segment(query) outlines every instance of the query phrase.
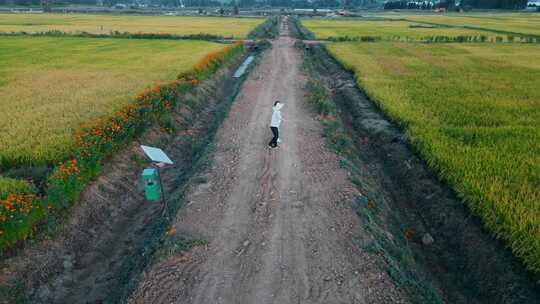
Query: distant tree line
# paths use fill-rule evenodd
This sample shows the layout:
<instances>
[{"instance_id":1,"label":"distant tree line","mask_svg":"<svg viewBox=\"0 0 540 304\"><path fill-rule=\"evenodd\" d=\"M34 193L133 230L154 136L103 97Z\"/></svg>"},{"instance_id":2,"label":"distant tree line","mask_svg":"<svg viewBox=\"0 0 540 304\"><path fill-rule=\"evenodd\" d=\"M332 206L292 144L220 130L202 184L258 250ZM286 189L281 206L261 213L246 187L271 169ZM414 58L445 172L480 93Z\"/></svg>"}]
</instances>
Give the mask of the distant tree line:
<instances>
[{"instance_id":1,"label":"distant tree line","mask_svg":"<svg viewBox=\"0 0 540 304\"><path fill-rule=\"evenodd\" d=\"M406 1L400 0L398 1L387 1L384 5L384 9L423 9L444 8L448 9L465 8L494 9L523 9L527 4L528 0L463 0L459 2L452 0L441 1L436 3L429 1Z\"/></svg>"},{"instance_id":2,"label":"distant tree line","mask_svg":"<svg viewBox=\"0 0 540 304\"><path fill-rule=\"evenodd\" d=\"M354 7L359 7L372 6L376 4L378 0L268 0L264 1L250 0L237 0L238 5L241 7L254 7L269 6L273 7L296 8L331 8Z\"/></svg>"},{"instance_id":3,"label":"distant tree line","mask_svg":"<svg viewBox=\"0 0 540 304\"><path fill-rule=\"evenodd\" d=\"M469 6L475 8L498 9L520 9L524 8L527 4L528 0L463 0L461 3L462 6Z\"/></svg>"},{"instance_id":4,"label":"distant tree line","mask_svg":"<svg viewBox=\"0 0 540 304\"><path fill-rule=\"evenodd\" d=\"M267 0L263 1L259 0L234 0L226 5L233 7L235 6L242 7L264 7L268 6L275 7L304 8L338 8L371 7L377 5L378 0ZM407 9L424 10L436 8L444 8L451 9L456 8L456 0L430 1L407 1L403 0L393 1L384 2L384 9ZM519 9L524 8L527 4L528 0L462 0L458 5L463 8L504 9ZM183 0L184 4L188 7L215 7L223 5L215 0ZM40 0L0 0L0 5L14 5L21 6L40 5ZM96 0L54 0L54 4L81 4L92 5L96 4ZM169 6L180 6L179 0L149 0L141 2L147 2L154 4ZM118 3L130 4L141 1L129 0L102 0L106 6L112 6Z\"/></svg>"},{"instance_id":5,"label":"distant tree line","mask_svg":"<svg viewBox=\"0 0 540 304\"><path fill-rule=\"evenodd\" d=\"M377 6L380 0L263 0L234 0L226 4L223 4L215 0L184 0L184 5L188 7L217 7L225 5L231 7L270 7L299 8L336 8L369 7ZM180 1L176 0L100 0L106 6L113 6L118 3L128 4L137 3L141 3L171 6L180 6ZM0 0L0 5L14 5L19 6L40 5L40 0ZM53 0L54 5L79 4L94 5L99 1L95 0Z\"/></svg>"},{"instance_id":6,"label":"distant tree line","mask_svg":"<svg viewBox=\"0 0 540 304\"><path fill-rule=\"evenodd\" d=\"M7 5L26 6L36 6L40 5L40 0L0 0L0 5Z\"/></svg>"},{"instance_id":7,"label":"distant tree line","mask_svg":"<svg viewBox=\"0 0 540 304\"><path fill-rule=\"evenodd\" d=\"M217 1L211 0L184 0L184 4L189 7L200 7L219 6L222 4ZM179 2L180 1L174 0L169 1L174 5L175 2L177 6ZM164 0L160 0L162 1Z\"/></svg>"},{"instance_id":8,"label":"distant tree line","mask_svg":"<svg viewBox=\"0 0 540 304\"><path fill-rule=\"evenodd\" d=\"M422 10L433 9L435 5L433 2L421 2L399 1L389 1L384 4L384 9L413 9L417 10L420 9Z\"/></svg>"},{"instance_id":9,"label":"distant tree line","mask_svg":"<svg viewBox=\"0 0 540 304\"><path fill-rule=\"evenodd\" d=\"M5 5L26 6L38 6L41 4L41 0L0 0L0 5ZM72 4L79 4L94 5L96 4L96 0L54 0L52 1L55 5ZM117 1L120 2L122 1Z\"/></svg>"},{"instance_id":10,"label":"distant tree line","mask_svg":"<svg viewBox=\"0 0 540 304\"><path fill-rule=\"evenodd\" d=\"M102 3L106 6L113 6L118 3L129 4L142 2L143 3L162 5L169 6L180 6L180 2L177 0L151 0L147 1L125 0L102 0ZM189 7L214 7L221 6L221 2L214 0L183 0L184 4ZM40 0L0 0L0 5L30 6L40 5ZM54 5L80 4L91 5L96 5L97 1L95 0L53 0Z\"/></svg>"}]
</instances>

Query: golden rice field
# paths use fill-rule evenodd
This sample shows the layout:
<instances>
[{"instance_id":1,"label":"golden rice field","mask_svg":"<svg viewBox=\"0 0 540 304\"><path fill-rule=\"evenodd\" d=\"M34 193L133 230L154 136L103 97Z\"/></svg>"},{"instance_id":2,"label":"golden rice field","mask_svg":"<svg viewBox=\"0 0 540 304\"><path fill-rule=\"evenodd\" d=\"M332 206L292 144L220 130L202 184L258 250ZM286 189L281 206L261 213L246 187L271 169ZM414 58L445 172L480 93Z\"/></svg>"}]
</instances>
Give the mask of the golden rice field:
<instances>
[{"instance_id":1,"label":"golden rice field","mask_svg":"<svg viewBox=\"0 0 540 304\"><path fill-rule=\"evenodd\" d=\"M419 27L419 23L395 20L364 20L360 19L344 20L318 19L306 19L301 22L306 28L314 34L316 39L327 39L333 37L360 37L364 36L379 37L386 39L397 37L402 38L419 39L432 36L448 36L452 37L461 36L479 36L483 35L488 36L493 33L483 31L460 28L429 28L424 25Z\"/></svg>"},{"instance_id":2,"label":"golden rice field","mask_svg":"<svg viewBox=\"0 0 540 304\"><path fill-rule=\"evenodd\" d=\"M149 16L126 15L122 16L116 15L66 14L0 14L0 32L42 32L54 30L73 33L84 32L99 34L108 34L113 31L136 33L163 33L180 35L205 34L239 38L245 38L256 27L266 20L262 18L245 18L211 17Z\"/></svg>"},{"instance_id":3,"label":"golden rice field","mask_svg":"<svg viewBox=\"0 0 540 304\"><path fill-rule=\"evenodd\" d=\"M499 31L504 32L508 32L532 35L540 35L540 14L525 14L521 15L515 14L510 15L481 15L475 16L467 15L463 16L457 15L439 15L417 16L407 16L406 19L415 22L426 22L461 27Z\"/></svg>"},{"instance_id":4,"label":"golden rice field","mask_svg":"<svg viewBox=\"0 0 540 304\"><path fill-rule=\"evenodd\" d=\"M191 69L193 65L209 53L224 48L222 44L203 41L191 41L110 39L37 37L0 37L0 122L0 168L15 164L47 164L56 162L70 153L74 144L73 133L82 124L108 114L130 102L135 95L154 82L173 80L178 73Z\"/></svg>"},{"instance_id":5,"label":"golden rice field","mask_svg":"<svg viewBox=\"0 0 540 304\"><path fill-rule=\"evenodd\" d=\"M529 269L540 272L540 45L520 44L434 44L390 42L370 43L345 42L326 45L329 51L356 74L359 83L390 117L403 125L413 144L432 167L463 196L474 213L480 216L488 227L509 244L515 254L523 258Z\"/></svg>"}]
</instances>

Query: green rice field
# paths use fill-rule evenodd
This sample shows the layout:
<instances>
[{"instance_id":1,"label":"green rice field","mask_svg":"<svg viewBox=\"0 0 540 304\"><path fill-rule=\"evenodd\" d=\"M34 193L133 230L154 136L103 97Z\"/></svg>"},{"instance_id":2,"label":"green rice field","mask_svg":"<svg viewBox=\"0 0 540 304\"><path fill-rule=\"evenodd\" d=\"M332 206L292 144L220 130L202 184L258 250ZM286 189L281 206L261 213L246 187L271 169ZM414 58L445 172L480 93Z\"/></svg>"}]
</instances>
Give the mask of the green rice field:
<instances>
[{"instance_id":1,"label":"green rice field","mask_svg":"<svg viewBox=\"0 0 540 304\"><path fill-rule=\"evenodd\" d=\"M496 44L492 43L434 44L389 42L369 43L346 42L328 44L327 49L345 66L355 72L359 84L376 103L393 119L405 128L414 146L433 169L463 197L469 206L497 236L505 240L515 254L523 258L529 269L540 274L540 45L510 43Z\"/></svg>"},{"instance_id":2,"label":"green rice field","mask_svg":"<svg viewBox=\"0 0 540 304\"><path fill-rule=\"evenodd\" d=\"M531 35L540 36L540 14L527 14L521 15L513 14L511 15L481 15L477 16L471 15L460 16L448 15L411 16L407 16L406 19L415 22L425 22L453 26L487 30L492 31L515 33L527 35Z\"/></svg>"},{"instance_id":3,"label":"green rice field","mask_svg":"<svg viewBox=\"0 0 540 304\"><path fill-rule=\"evenodd\" d=\"M210 34L220 36L239 38L245 38L255 28L266 20L262 18L197 17L160 16L116 15L67 14L0 14L0 32L44 32L53 30L72 33L85 32L97 34L108 34L113 31L135 33L162 33L180 35Z\"/></svg>"}]
</instances>

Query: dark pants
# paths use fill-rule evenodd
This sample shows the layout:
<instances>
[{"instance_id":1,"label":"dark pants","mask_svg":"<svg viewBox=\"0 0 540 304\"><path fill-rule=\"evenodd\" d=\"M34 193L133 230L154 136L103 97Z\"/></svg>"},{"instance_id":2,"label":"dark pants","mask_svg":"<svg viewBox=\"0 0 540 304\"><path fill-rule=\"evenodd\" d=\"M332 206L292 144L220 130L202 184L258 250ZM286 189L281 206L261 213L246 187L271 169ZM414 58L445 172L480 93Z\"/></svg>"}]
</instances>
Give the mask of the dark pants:
<instances>
[{"instance_id":1,"label":"dark pants","mask_svg":"<svg viewBox=\"0 0 540 304\"><path fill-rule=\"evenodd\" d=\"M279 131L277 127L270 127L271 130L273 134L273 138L272 139L269 143L269 146L272 147L277 147L277 141L279 137Z\"/></svg>"}]
</instances>

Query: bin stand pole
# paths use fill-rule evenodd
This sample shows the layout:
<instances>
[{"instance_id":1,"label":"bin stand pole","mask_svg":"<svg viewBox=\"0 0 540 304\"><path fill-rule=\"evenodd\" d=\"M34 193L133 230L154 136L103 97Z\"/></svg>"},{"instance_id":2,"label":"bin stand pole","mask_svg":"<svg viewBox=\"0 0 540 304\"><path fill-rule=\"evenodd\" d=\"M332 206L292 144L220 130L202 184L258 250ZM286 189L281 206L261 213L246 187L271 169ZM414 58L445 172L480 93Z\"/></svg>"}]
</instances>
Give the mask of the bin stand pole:
<instances>
[{"instance_id":1,"label":"bin stand pole","mask_svg":"<svg viewBox=\"0 0 540 304\"><path fill-rule=\"evenodd\" d=\"M162 215L166 217L168 220L169 216L168 205L166 199L163 184L161 176L160 166L158 165L154 166L157 168L158 173L158 177L160 185L161 195L163 207Z\"/></svg>"}]
</instances>

